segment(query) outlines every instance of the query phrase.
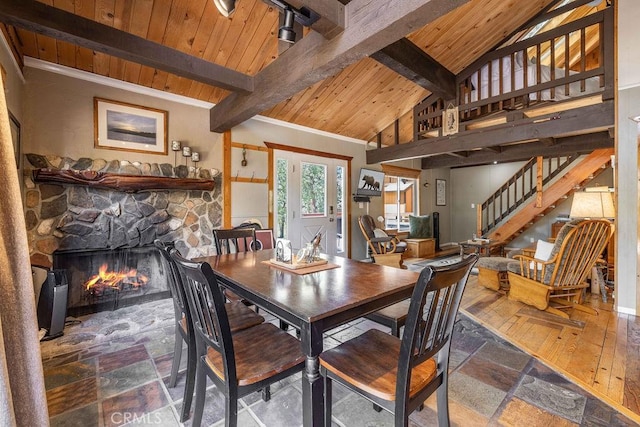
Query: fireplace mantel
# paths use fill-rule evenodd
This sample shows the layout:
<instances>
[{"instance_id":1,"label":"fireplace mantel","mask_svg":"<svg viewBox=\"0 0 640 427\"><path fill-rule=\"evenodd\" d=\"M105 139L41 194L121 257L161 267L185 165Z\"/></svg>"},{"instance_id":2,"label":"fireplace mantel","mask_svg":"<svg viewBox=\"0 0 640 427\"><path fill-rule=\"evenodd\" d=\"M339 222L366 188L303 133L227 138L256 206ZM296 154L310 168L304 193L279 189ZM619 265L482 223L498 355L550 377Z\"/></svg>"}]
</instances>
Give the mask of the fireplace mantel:
<instances>
[{"instance_id":1,"label":"fireplace mantel","mask_svg":"<svg viewBox=\"0 0 640 427\"><path fill-rule=\"evenodd\" d=\"M53 182L64 184L80 185L124 192L133 192L153 190L199 190L210 191L214 189L215 180L209 179L185 178L164 177L160 176L134 175L118 174L86 170L86 171L65 170L42 168L33 170L33 178L34 182L49 183Z\"/></svg>"}]
</instances>

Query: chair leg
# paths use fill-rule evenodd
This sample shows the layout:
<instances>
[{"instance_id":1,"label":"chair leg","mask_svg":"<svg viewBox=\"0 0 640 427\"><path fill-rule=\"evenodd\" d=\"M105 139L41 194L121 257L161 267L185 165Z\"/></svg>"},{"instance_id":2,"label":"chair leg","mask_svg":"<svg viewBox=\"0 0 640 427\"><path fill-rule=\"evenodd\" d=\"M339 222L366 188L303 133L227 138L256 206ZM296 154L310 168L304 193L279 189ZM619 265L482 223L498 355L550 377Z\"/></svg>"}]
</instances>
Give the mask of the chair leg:
<instances>
[{"instance_id":1,"label":"chair leg","mask_svg":"<svg viewBox=\"0 0 640 427\"><path fill-rule=\"evenodd\" d=\"M195 404L194 414L192 423L192 427L200 427L202 419L206 389L206 377L204 369L206 369L201 364L200 360L197 365L196 371L195 396L196 397Z\"/></svg>"},{"instance_id":2,"label":"chair leg","mask_svg":"<svg viewBox=\"0 0 640 427\"><path fill-rule=\"evenodd\" d=\"M396 321L392 323L391 331L393 336L400 338L400 334L399 332L400 328L397 321Z\"/></svg>"},{"instance_id":3,"label":"chair leg","mask_svg":"<svg viewBox=\"0 0 640 427\"><path fill-rule=\"evenodd\" d=\"M230 396L226 396L225 401L225 427L237 427L237 415L238 417L237 408L238 403L237 401L237 397Z\"/></svg>"},{"instance_id":4,"label":"chair leg","mask_svg":"<svg viewBox=\"0 0 640 427\"><path fill-rule=\"evenodd\" d=\"M326 376L324 378L324 407L325 411L324 424L325 427L331 427L332 425L331 419L332 415L332 380Z\"/></svg>"},{"instance_id":5,"label":"chair leg","mask_svg":"<svg viewBox=\"0 0 640 427\"><path fill-rule=\"evenodd\" d=\"M180 364L181 358L183 339L180 329L180 325L176 324L175 331L175 337L174 352L173 356L171 373L168 386L171 388L175 387Z\"/></svg>"},{"instance_id":6,"label":"chair leg","mask_svg":"<svg viewBox=\"0 0 640 427\"><path fill-rule=\"evenodd\" d=\"M448 380L445 373L445 379L444 377L443 382L437 390L436 392L437 402L437 408L438 426L449 426L450 424L448 402Z\"/></svg>"},{"instance_id":7,"label":"chair leg","mask_svg":"<svg viewBox=\"0 0 640 427\"><path fill-rule=\"evenodd\" d=\"M189 417L193 397L197 360L196 347L195 343L191 343L188 347L188 355L186 379L185 384L185 388L183 396L183 401L180 421L185 422Z\"/></svg>"},{"instance_id":8,"label":"chair leg","mask_svg":"<svg viewBox=\"0 0 640 427\"><path fill-rule=\"evenodd\" d=\"M381 412L383 408L378 405L374 403L373 404L373 409L377 412Z\"/></svg>"},{"instance_id":9,"label":"chair leg","mask_svg":"<svg viewBox=\"0 0 640 427\"><path fill-rule=\"evenodd\" d=\"M262 398L264 402L268 402L270 400L271 396L270 390L270 386L266 386L263 390L262 388Z\"/></svg>"},{"instance_id":10,"label":"chair leg","mask_svg":"<svg viewBox=\"0 0 640 427\"><path fill-rule=\"evenodd\" d=\"M289 324L282 320L279 320L279 328L284 331L288 330L289 326Z\"/></svg>"}]
</instances>

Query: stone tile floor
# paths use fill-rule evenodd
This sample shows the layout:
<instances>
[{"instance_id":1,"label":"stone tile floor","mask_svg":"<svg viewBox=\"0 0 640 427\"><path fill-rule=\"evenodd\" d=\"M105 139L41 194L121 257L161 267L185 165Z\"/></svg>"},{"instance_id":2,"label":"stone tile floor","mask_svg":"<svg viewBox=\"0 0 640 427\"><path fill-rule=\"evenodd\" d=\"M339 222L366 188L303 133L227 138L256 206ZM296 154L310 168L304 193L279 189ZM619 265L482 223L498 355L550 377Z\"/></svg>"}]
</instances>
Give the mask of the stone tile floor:
<instances>
[{"instance_id":1,"label":"stone tile floor","mask_svg":"<svg viewBox=\"0 0 640 427\"><path fill-rule=\"evenodd\" d=\"M77 332L83 324L66 327L67 343L75 342L75 346L62 346L56 355L54 340L44 344L46 357L43 361L49 408L52 426L111 426L134 425L177 426L184 382L184 371L175 388L167 388L173 353L174 335L172 322L161 321L154 328L152 323L128 336L119 333L112 340L104 336L97 340ZM460 314L452 342L449 391L451 420L453 426L630 426L636 424L604 403L466 317ZM272 400L263 402L257 393L242 399L239 404L239 426L300 426L302 417L300 374L272 386ZM393 426L392 416L385 412L376 413L368 401L336 385L334 393L333 426ZM371 328L388 329L368 320L360 319L326 333L325 348L330 348ZM224 425L223 398L211 384L207 392L203 426ZM425 409L410 416L410 426L436 426L435 397L428 399ZM140 310L153 313L157 320L159 311L172 309L166 301L143 304ZM118 311L104 315L113 322ZM136 316L136 310L130 309L124 312L128 316ZM267 320L277 324L276 319L266 314ZM103 327L113 330L108 320ZM182 359L184 368L186 352Z\"/></svg>"}]
</instances>

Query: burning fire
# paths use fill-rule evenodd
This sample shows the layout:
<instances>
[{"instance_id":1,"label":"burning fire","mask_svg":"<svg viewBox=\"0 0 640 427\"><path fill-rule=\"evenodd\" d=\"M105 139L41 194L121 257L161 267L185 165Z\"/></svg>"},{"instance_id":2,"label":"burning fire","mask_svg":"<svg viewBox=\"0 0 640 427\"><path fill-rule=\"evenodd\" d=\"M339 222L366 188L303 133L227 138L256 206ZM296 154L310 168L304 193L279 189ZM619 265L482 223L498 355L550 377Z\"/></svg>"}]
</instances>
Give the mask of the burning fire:
<instances>
[{"instance_id":1,"label":"burning fire","mask_svg":"<svg viewBox=\"0 0 640 427\"><path fill-rule=\"evenodd\" d=\"M90 278L86 283L86 290L90 292L100 294L106 289L110 289L118 291L122 289L123 285L126 285L132 288L137 288L144 285L148 282L148 278L144 275L138 274L136 269L131 269L127 271L108 271L108 267L107 264L101 264L98 274Z\"/></svg>"}]
</instances>

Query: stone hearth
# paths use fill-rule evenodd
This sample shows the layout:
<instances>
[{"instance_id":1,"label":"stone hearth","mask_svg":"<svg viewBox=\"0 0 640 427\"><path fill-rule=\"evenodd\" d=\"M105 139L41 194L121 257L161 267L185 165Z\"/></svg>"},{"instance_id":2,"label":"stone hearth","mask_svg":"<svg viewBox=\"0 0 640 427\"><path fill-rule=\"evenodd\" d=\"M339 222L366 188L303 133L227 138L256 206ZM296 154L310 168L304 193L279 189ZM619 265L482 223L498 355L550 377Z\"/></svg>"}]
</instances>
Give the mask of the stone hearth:
<instances>
[{"instance_id":1,"label":"stone hearth","mask_svg":"<svg viewBox=\"0 0 640 427\"><path fill-rule=\"evenodd\" d=\"M144 163L83 158L77 160L55 156L27 154L27 167L25 171L26 205L25 212L32 264L50 267L52 263L52 254L57 250L79 250L110 249L151 245L155 238L174 241L180 252L189 257L208 255L214 253L212 242L212 230L221 226L222 198L219 181L212 191L192 190L173 190L143 191L132 193L94 188L89 186L34 182L30 167L66 170L106 172L116 174L185 178L195 172L182 165L174 168L171 164ZM211 179L209 169L198 170L197 178Z\"/></svg>"}]
</instances>

